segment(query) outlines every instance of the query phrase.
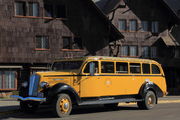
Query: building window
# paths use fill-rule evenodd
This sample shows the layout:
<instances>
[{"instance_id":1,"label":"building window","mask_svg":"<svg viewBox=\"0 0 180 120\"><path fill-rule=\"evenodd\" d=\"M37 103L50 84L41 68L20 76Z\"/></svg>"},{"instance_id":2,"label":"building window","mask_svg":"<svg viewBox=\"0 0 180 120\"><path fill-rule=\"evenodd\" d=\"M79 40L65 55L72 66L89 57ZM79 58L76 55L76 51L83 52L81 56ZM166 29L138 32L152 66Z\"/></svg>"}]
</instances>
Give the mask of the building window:
<instances>
[{"instance_id":1,"label":"building window","mask_svg":"<svg viewBox=\"0 0 180 120\"><path fill-rule=\"evenodd\" d=\"M15 71L0 71L0 89L3 90L9 90L16 89L17 85L16 82L17 84L16 73Z\"/></svg>"},{"instance_id":2,"label":"building window","mask_svg":"<svg viewBox=\"0 0 180 120\"><path fill-rule=\"evenodd\" d=\"M129 23L129 31L137 31L137 20L130 20Z\"/></svg>"},{"instance_id":3,"label":"building window","mask_svg":"<svg viewBox=\"0 0 180 120\"><path fill-rule=\"evenodd\" d=\"M126 31L126 28L127 24L126 20L121 20L123 19L119 20L119 30L122 31Z\"/></svg>"},{"instance_id":4,"label":"building window","mask_svg":"<svg viewBox=\"0 0 180 120\"><path fill-rule=\"evenodd\" d=\"M148 32L148 21L142 21L141 24L141 28L142 26L141 31L146 32Z\"/></svg>"},{"instance_id":5,"label":"building window","mask_svg":"<svg viewBox=\"0 0 180 120\"><path fill-rule=\"evenodd\" d=\"M157 21L152 21L151 28L151 32L154 33L158 33L159 31L159 22Z\"/></svg>"},{"instance_id":6,"label":"building window","mask_svg":"<svg viewBox=\"0 0 180 120\"><path fill-rule=\"evenodd\" d=\"M63 49L72 49L72 38L70 37L63 37Z\"/></svg>"},{"instance_id":7,"label":"building window","mask_svg":"<svg viewBox=\"0 0 180 120\"><path fill-rule=\"evenodd\" d=\"M157 58L157 47L151 47L151 58Z\"/></svg>"},{"instance_id":8,"label":"building window","mask_svg":"<svg viewBox=\"0 0 180 120\"><path fill-rule=\"evenodd\" d=\"M121 56L128 56L128 46L122 46L121 49L120 54L121 52Z\"/></svg>"},{"instance_id":9,"label":"building window","mask_svg":"<svg viewBox=\"0 0 180 120\"><path fill-rule=\"evenodd\" d=\"M46 36L36 36L36 49L49 49L49 38Z\"/></svg>"},{"instance_id":10,"label":"building window","mask_svg":"<svg viewBox=\"0 0 180 120\"><path fill-rule=\"evenodd\" d=\"M34 2L29 2L29 16L39 16L39 4Z\"/></svg>"},{"instance_id":11,"label":"building window","mask_svg":"<svg viewBox=\"0 0 180 120\"><path fill-rule=\"evenodd\" d=\"M26 3L24 2L15 2L15 15L20 16L26 16Z\"/></svg>"},{"instance_id":12,"label":"building window","mask_svg":"<svg viewBox=\"0 0 180 120\"><path fill-rule=\"evenodd\" d=\"M142 57L145 58L149 57L149 47L145 46L146 47L142 47Z\"/></svg>"},{"instance_id":13,"label":"building window","mask_svg":"<svg viewBox=\"0 0 180 120\"><path fill-rule=\"evenodd\" d=\"M69 37L63 37L63 49L83 49L83 43L81 38L79 37L73 37L75 38Z\"/></svg>"},{"instance_id":14,"label":"building window","mask_svg":"<svg viewBox=\"0 0 180 120\"><path fill-rule=\"evenodd\" d=\"M133 57L137 56L138 51L137 46L130 46L129 49L129 54L132 58Z\"/></svg>"},{"instance_id":15,"label":"building window","mask_svg":"<svg viewBox=\"0 0 180 120\"><path fill-rule=\"evenodd\" d=\"M44 5L45 13L45 17L50 17L61 18L65 18L66 16L66 11L67 13L66 8L66 6L64 5L58 5L50 4L46 4Z\"/></svg>"}]
</instances>

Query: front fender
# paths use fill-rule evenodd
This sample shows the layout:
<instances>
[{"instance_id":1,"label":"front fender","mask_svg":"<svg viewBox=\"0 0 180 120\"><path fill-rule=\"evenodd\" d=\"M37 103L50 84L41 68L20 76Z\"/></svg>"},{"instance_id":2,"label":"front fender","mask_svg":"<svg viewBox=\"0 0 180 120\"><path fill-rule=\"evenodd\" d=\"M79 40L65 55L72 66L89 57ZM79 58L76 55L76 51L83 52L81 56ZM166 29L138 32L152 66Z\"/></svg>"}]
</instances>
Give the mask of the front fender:
<instances>
[{"instance_id":1,"label":"front fender","mask_svg":"<svg viewBox=\"0 0 180 120\"><path fill-rule=\"evenodd\" d=\"M55 96L56 98L57 94L61 93L65 93L69 95L70 96L72 100L78 104L80 102L80 98L78 94L75 90L73 90L75 89L70 86L66 84L62 83L59 83L57 84L52 87L48 89L47 96L47 101L49 101L49 102L53 100Z\"/></svg>"},{"instance_id":2,"label":"front fender","mask_svg":"<svg viewBox=\"0 0 180 120\"><path fill-rule=\"evenodd\" d=\"M163 97L163 91L159 88L161 87L157 87L159 86L152 82L145 82L141 87L140 92L139 90L139 95L144 98L144 97L147 92L147 91L152 90L154 93L155 91L156 96L159 97Z\"/></svg>"}]
</instances>

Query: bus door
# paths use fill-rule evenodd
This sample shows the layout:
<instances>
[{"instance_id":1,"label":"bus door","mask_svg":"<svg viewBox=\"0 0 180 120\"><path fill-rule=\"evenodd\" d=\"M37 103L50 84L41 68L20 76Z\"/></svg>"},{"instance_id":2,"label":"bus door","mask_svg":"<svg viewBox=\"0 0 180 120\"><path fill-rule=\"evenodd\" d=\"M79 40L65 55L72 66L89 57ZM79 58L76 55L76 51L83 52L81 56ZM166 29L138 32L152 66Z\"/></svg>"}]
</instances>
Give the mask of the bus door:
<instances>
[{"instance_id":1,"label":"bus door","mask_svg":"<svg viewBox=\"0 0 180 120\"><path fill-rule=\"evenodd\" d=\"M80 97L97 97L101 95L103 91L102 88L102 84L103 84L100 78L99 73L99 62L97 61L91 61L87 63L86 63L84 68L82 72L82 74L80 82ZM94 64L94 70L95 70L93 75L90 74L91 70L91 65Z\"/></svg>"}]
</instances>

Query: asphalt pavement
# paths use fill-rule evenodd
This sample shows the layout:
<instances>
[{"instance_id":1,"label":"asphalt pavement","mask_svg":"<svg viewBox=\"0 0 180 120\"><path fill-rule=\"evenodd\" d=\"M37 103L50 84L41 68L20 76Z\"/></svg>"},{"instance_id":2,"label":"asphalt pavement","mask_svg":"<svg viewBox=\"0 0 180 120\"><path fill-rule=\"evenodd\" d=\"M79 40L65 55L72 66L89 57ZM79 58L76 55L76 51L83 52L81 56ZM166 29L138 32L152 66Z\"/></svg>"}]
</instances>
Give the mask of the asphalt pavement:
<instances>
[{"instance_id":1,"label":"asphalt pavement","mask_svg":"<svg viewBox=\"0 0 180 120\"><path fill-rule=\"evenodd\" d=\"M0 99L0 115L5 114L11 113L19 111L19 102L14 99ZM163 104L176 103L180 103L180 96L168 96L160 98L159 97L158 104ZM131 105L135 103L126 104L128 103L120 103L120 107L122 105Z\"/></svg>"},{"instance_id":2,"label":"asphalt pavement","mask_svg":"<svg viewBox=\"0 0 180 120\"><path fill-rule=\"evenodd\" d=\"M137 105L132 105L125 106L123 105L116 108L117 109L106 108L102 106L96 106L80 107L72 111L71 115L64 118L58 118L52 114L52 110L49 108L41 108L35 113L31 114L27 114L20 112L11 113L3 115L0 115L0 120L179 120L180 116L179 112L180 108L180 103L167 103L165 104L159 104L155 106L152 110L142 110L138 109Z\"/></svg>"}]
</instances>

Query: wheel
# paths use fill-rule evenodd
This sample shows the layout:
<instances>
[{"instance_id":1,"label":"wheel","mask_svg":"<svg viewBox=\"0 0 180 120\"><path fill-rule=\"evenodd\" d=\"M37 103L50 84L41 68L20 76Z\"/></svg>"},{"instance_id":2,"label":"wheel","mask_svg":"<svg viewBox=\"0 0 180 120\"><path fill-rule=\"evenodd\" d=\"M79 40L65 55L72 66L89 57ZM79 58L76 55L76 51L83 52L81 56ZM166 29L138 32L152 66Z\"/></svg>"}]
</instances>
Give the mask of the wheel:
<instances>
[{"instance_id":1,"label":"wheel","mask_svg":"<svg viewBox=\"0 0 180 120\"><path fill-rule=\"evenodd\" d=\"M56 99L54 103L54 106L53 106L55 110L54 111L55 115L56 115L61 118L64 117L68 116L71 112L72 108L72 102L70 97L68 96L70 95L64 94L59 94Z\"/></svg>"},{"instance_id":2,"label":"wheel","mask_svg":"<svg viewBox=\"0 0 180 120\"><path fill-rule=\"evenodd\" d=\"M110 104L104 104L104 107L109 108L113 108L113 109L118 107L118 103L114 103Z\"/></svg>"},{"instance_id":3,"label":"wheel","mask_svg":"<svg viewBox=\"0 0 180 120\"><path fill-rule=\"evenodd\" d=\"M141 101L137 102L137 104L140 109L144 109L147 110L152 109L155 105L157 100L156 97L155 93L152 91L148 91L145 96L143 101Z\"/></svg>"},{"instance_id":4,"label":"wheel","mask_svg":"<svg viewBox=\"0 0 180 120\"><path fill-rule=\"evenodd\" d=\"M37 111L39 107L40 102L39 104L39 102L29 101L20 101L20 110L23 112L29 113L33 113Z\"/></svg>"}]
</instances>

